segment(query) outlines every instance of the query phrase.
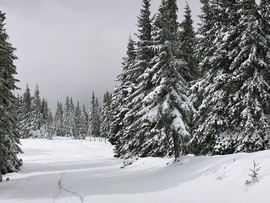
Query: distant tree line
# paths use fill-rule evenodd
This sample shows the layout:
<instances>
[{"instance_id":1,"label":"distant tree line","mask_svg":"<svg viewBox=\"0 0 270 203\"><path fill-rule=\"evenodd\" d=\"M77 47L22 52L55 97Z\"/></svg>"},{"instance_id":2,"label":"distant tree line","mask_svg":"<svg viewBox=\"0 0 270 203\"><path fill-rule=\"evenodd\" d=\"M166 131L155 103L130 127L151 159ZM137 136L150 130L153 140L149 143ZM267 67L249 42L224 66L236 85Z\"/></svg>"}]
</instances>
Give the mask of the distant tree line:
<instances>
[{"instance_id":1,"label":"distant tree line","mask_svg":"<svg viewBox=\"0 0 270 203\"><path fill-rule=\"evenodd\" d=\"M17 100L16 107L18 119L19 132L20 138L41 138L50 139L54 136L70 137L76 139L85 139L87 136L92 137L108 137L109 129L111 120L109 112L111 99L111 95L108 91L104 94L104 98L102 106L100 106L98 100L95 96L94 91L92 94L89 110L86 109L85 105L80 105L79 101L74 104L72 97L67 96L64 104L57 102L56 110L54 116L48 106L47 99L40 99L40 94L39 87L36 86L33 97L29 88L27 85L25 91L22 96L18 95Z\"/></svg>"},{"instance_id":2,"label":"distant tree line","mask_svg":"<svg viewBox=\"0 0 270 203\"><path fill-rule=\"evenodd\" d=\"M103 103L100 107L93 92L88 111L77 102L75 106L71 97L67 97L65 104L58 102L55 116L50 112L46 99L40 99L38 86L32 97L28 86L22 96L15 97L12 92L17 89L15 75L17 70L13 63L16 58L13 47L7 42L8 37L4 28L5 15L0 11L0 159L0 172L5 173L18 170L23 162L16 157L21 151L19 147L19 138L50 138L54 136L67 136L77 139L83 139L87 136L108 138L115 147L115 156L123 158L134 156L153 156L158 157L173 156L177 159L183 154L191 153L206 155L225 154L241 152L251 152L270 149L270 0L261 0L259 5L253 0L201 0L201 21L197 34L194 30L191 11L187 2L185 7L184 20L179 23L177 16L178 8L176 0L162 0L156 15L152 15L150 11L150 0L142 0L142 6L138 18L136 40L129 38L126 55L123 59L122 66L122 73L117 77L118 83L113 92L105 94Z\"/></svg>"}]
</instances>

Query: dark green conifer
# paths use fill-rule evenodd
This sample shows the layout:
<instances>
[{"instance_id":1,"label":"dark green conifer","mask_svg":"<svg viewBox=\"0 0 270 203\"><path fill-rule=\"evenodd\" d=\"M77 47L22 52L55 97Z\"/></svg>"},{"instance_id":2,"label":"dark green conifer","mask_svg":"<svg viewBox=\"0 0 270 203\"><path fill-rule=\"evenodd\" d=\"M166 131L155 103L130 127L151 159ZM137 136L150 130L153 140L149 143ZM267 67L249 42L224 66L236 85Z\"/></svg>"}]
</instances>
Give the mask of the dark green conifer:
<instances>
[{"instance_id":1,"label":"dark green conifer","mask_svg":"<svg viewBox=\"0 0 270 203\"><path fill-rule=\"evenodd\" d=\"M150 62L153 56L152 45L152 24L150 8L150 0L143 0L142 8L138 17L138 31L136 35L138 36L137 47L136 52L137 58L136 63L129 68L128 74L131 76L129 80L130 84L128 89L130 90L128 95L126 95L125 102L126 103L125 114L122 121L125 125L123 129L123 134L121 138L123 141L121 145L118 145L116 152L122 155L129 154L135 149L139 150L144 135L140 134L138 130L138 124L140 123L143 116L139 112L142 107L142 101L146 95L147 92L150 88L150 84L151 78L146 73L150 68Z\"/></svg>"},{"instance_id":2,"label":"dark green conifer","mask_svg":"<svg viewBox=\"0 0 270 203\"><path fill-rule=\"evenodd\" d=\"M15 49L12 46L8 41L8 36L4 27L5 14L0 11L0 179L2 174L13 172L19 170L20 166L22 165L22 161L17 158L17 154L22 152L19 146L20 143L19 138L17 122L17 116L15 112L15 105L16 99L14 95L13 96L13 91L17 89L16 82L18 81L13 75L17 74L16 69L14 62L17 58L14 54Z\"/></svg>"},{"instance_id":3,"label":"dark green conifer","mask_svg":"<svg viewBox=\"0 0 270 203\"><path fill-rule=\"evenodd\" d=\"M100 124L99 109L99 105L96 97L95 96L94 92L92 92L91 102L90 102L89 119L89 127L88 131L89 135L95 137L99 137L100 135Z\"/></svg>"},{"instance_id":4,"label":"dark green conifer","mask_svg":"<svg viewBox=\"0 0 270 203\"><path fill-rule=\"evenodd\" d=\"M117 150L117 146L121 146L120 142L122 141L121 138L123 134L123 130L124 126L123 120L127 111L126 105L127 107L126 99L131 89L130 89L132 82L131 83L132 78L129 72L129 71L133 65L134 66L137 57L135 47L135 42L130 37L128 43L127 48L126 57L123 58L122 69L122 73L118 76L117 80L119 83L115 88L112 95L111 107L110 112L111 110L112 121L110 129L109 140L112 144L116 145L116 152Z\"/></svg>"},{"instance_id":5,"label":"dark green conifer","mask_svg":"<svg viewBox=\"0 0 270 203\"><path fill-rule=\"evenodd\" d=\"M186 82L181 75L180 70L188 64L183 60L179 54L179 41L177 35L178 29L177 14L178 8L175 0L162 1L162 2L156 17L153 28L153 38L154 56L151 62L151 69L146 70L145 74L150 75L151 81L151 88L146 92L146 96L142 101L143 105L139 112L143 116L139 124L138 131L144 138L139 149L133 150L140 156L159 156L174 155L176 159L186 150L185 146L190 138L190 131L188 125L192 109L187 97L187 89Z\"/></svg>"},{"instance_id":6,"label":"dark green conifer","mask_svg":"<svg viewBox=\"0 0 270 203\"><path fill-rule=\"evenodd\" d=\"M110 125L112 121L110 112L111 100L112 95L108 92L107 91L104 95L103 103L100 117L101 123L100 132L100 136L104 138L108 138L109 135Z\"/></svg>"},{"instance_id":7,"label":"dark green conifer","mask_svg":"<svg viewBox=\"0 0 270 203\"><path fill-rule=\"evenodd\" d=\"M243 0L239 1L219 1L218 8L221 12L228 11L223 17L217 18L219 27L215 32L216 39L213 42L211 51L209 48L204 58L200 64L206 70L204 78L197 85L199 95L203 95L204 97L198 109L198 113L196 119L198 126L195 132L194 142L197 146L192 146L197 153L210 154L224 154L242 151L248 152L266 149L269 147L269 104L270 95L269 82L269 64L267 61L269 50L269 45L265 31L265 27L260 25L264 18L260 13L257 5L254 0ZM217 4L212 4L213 10L217 9Z\"/></svg>"},{"instance_id":8,"label":"dark green conifer","mask_svg":"<svg viewBox=\"0 0 270 203\"><path fill-rule=\"evenodd\" d=\"M56 109L55 113L53 127L54 135L57 136L65 136L64 123L64 114L63 107L62 102L61 104L58 100Z\"/></svg>"},{"instance_id":9,"label":"dark green conifer","mask_svg":"<svg viewBox=\"0 0 270 203\"><path fill-rule=\"evenodd\" d=\"M179 34L180 42L182 59L187 63L186 69L181 69L181 75L183 75L184 79L188 82L195 80L199 77L198 65L198 61L195 56L196 41L196 37L193 25L193 19L192 21L191 11L189 6L188 3L186 3L184 19L180 24L181 29Z\"/></svg>"}]
</instances>

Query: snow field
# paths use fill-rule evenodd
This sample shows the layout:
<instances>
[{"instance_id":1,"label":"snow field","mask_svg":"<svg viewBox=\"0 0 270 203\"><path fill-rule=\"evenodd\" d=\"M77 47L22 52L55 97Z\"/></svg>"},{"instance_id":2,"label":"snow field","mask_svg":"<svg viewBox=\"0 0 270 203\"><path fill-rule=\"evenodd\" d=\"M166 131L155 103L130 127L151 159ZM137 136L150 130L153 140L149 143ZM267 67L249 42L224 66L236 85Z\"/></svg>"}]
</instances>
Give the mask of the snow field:
<instances>
[{"instance_id":1,"label":"snow field","mask_svg":"<svg viewBox=\"0 0 270 203\"><path fill-rule=\"evenodd\" d=\"M11 181L0 183L0 203L74 203L78 202L89 203L159 203L167 202L174 203L178 202L187 203L265 203L269 202L268 193L270 182L270 151L265 151L248 154L244 153L224 156L202 157L187 156L181 157L180 162L176 163L170 158L145 158L133 159L133 164L123 167L123 161L113 157L113 147L108 143L86 140L73 140L65 138L55 138L51 140L21 140L23 149L25 153L19 156L24 160L24 166L20 172L4 175L5 180L8 176ZM245 181L251 179L249 169L253 167L253 159L261 168L259 175L259 182L249 185L245 185Z\"/></svg>"}]
</instances>

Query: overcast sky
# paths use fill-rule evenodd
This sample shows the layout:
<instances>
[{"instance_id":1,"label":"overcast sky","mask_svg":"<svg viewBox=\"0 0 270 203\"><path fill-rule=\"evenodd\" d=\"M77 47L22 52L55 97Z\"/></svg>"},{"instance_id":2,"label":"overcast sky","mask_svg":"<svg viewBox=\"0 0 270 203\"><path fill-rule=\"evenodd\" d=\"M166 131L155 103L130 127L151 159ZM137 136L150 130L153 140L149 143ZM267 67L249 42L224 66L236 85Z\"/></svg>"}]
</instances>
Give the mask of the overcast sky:
<instances>
[{"instance_id":1,"label":"overcast sky","mask_svg":"<svg viewBox=\"0 0 270 203\"><path fill-rule=\"evenodd\" d=\"M47 98L52 111L58 100L64 102L67 95L72 96L75 103L78 99L81 104L89 104L92 90L100 99L100 104L106 90L112 92L115 85L116 76L120 74L122 69L121 65L122 59L125 56L127 43L129 36L133 36L137 29L136 25L138 16L141 8L142 0L22 0L0 0L0 10L6 13L6 26L7 32L10 37L9 41L17 50L15 53L19 59L15 61L18 73L15 77L20 80L18 86L24 90L27 83L33 92L37 83L41 92L41 96ZM195 24L198 22L197 16L200 11L200 7L199 0L182 0L178 0L179 14L179 23L183 18L183 10L186 1L188 2L191 8ZM152 15L156 12L160 4L160 0L152 0Z\"/></svg>"}]
</instances>

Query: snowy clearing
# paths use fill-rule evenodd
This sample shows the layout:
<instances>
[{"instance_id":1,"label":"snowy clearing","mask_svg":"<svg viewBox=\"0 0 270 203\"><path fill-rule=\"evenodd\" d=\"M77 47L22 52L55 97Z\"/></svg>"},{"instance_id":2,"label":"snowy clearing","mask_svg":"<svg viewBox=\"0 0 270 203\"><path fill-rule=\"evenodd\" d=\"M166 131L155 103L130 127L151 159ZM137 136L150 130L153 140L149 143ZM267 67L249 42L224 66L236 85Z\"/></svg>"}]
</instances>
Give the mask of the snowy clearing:
<instances>
[{"instance_id":1,"label":"snowy clearing","mask_svg":"<svg viewBox=\"0 0 270 203\"><path fill-rule=\"evenodd\" d=\"M4 175L4 181L8 176L11 180L0 183L0 203L7 203L80 203L120 203L124 202L135 203L180 203L247 203L269 203L268 191L270 184L270 151L266 151L248 154L244 153L224 156L204 157L198 157L188 156L182 157L180 163L173 163L173 159L167 158L142 158L134 160L133 164L122 168L124 162L113 157L113 149L111 145L103 142L84 140L73 140L65 138L55 138L51 140L22 140L22 147L25 153L19 156L24 159L24 166L20 172ZM260 167L257 183L246 185L246 180L251 180L250 171L253 167L253 159Z\"/></svg>"}]
</instances>

